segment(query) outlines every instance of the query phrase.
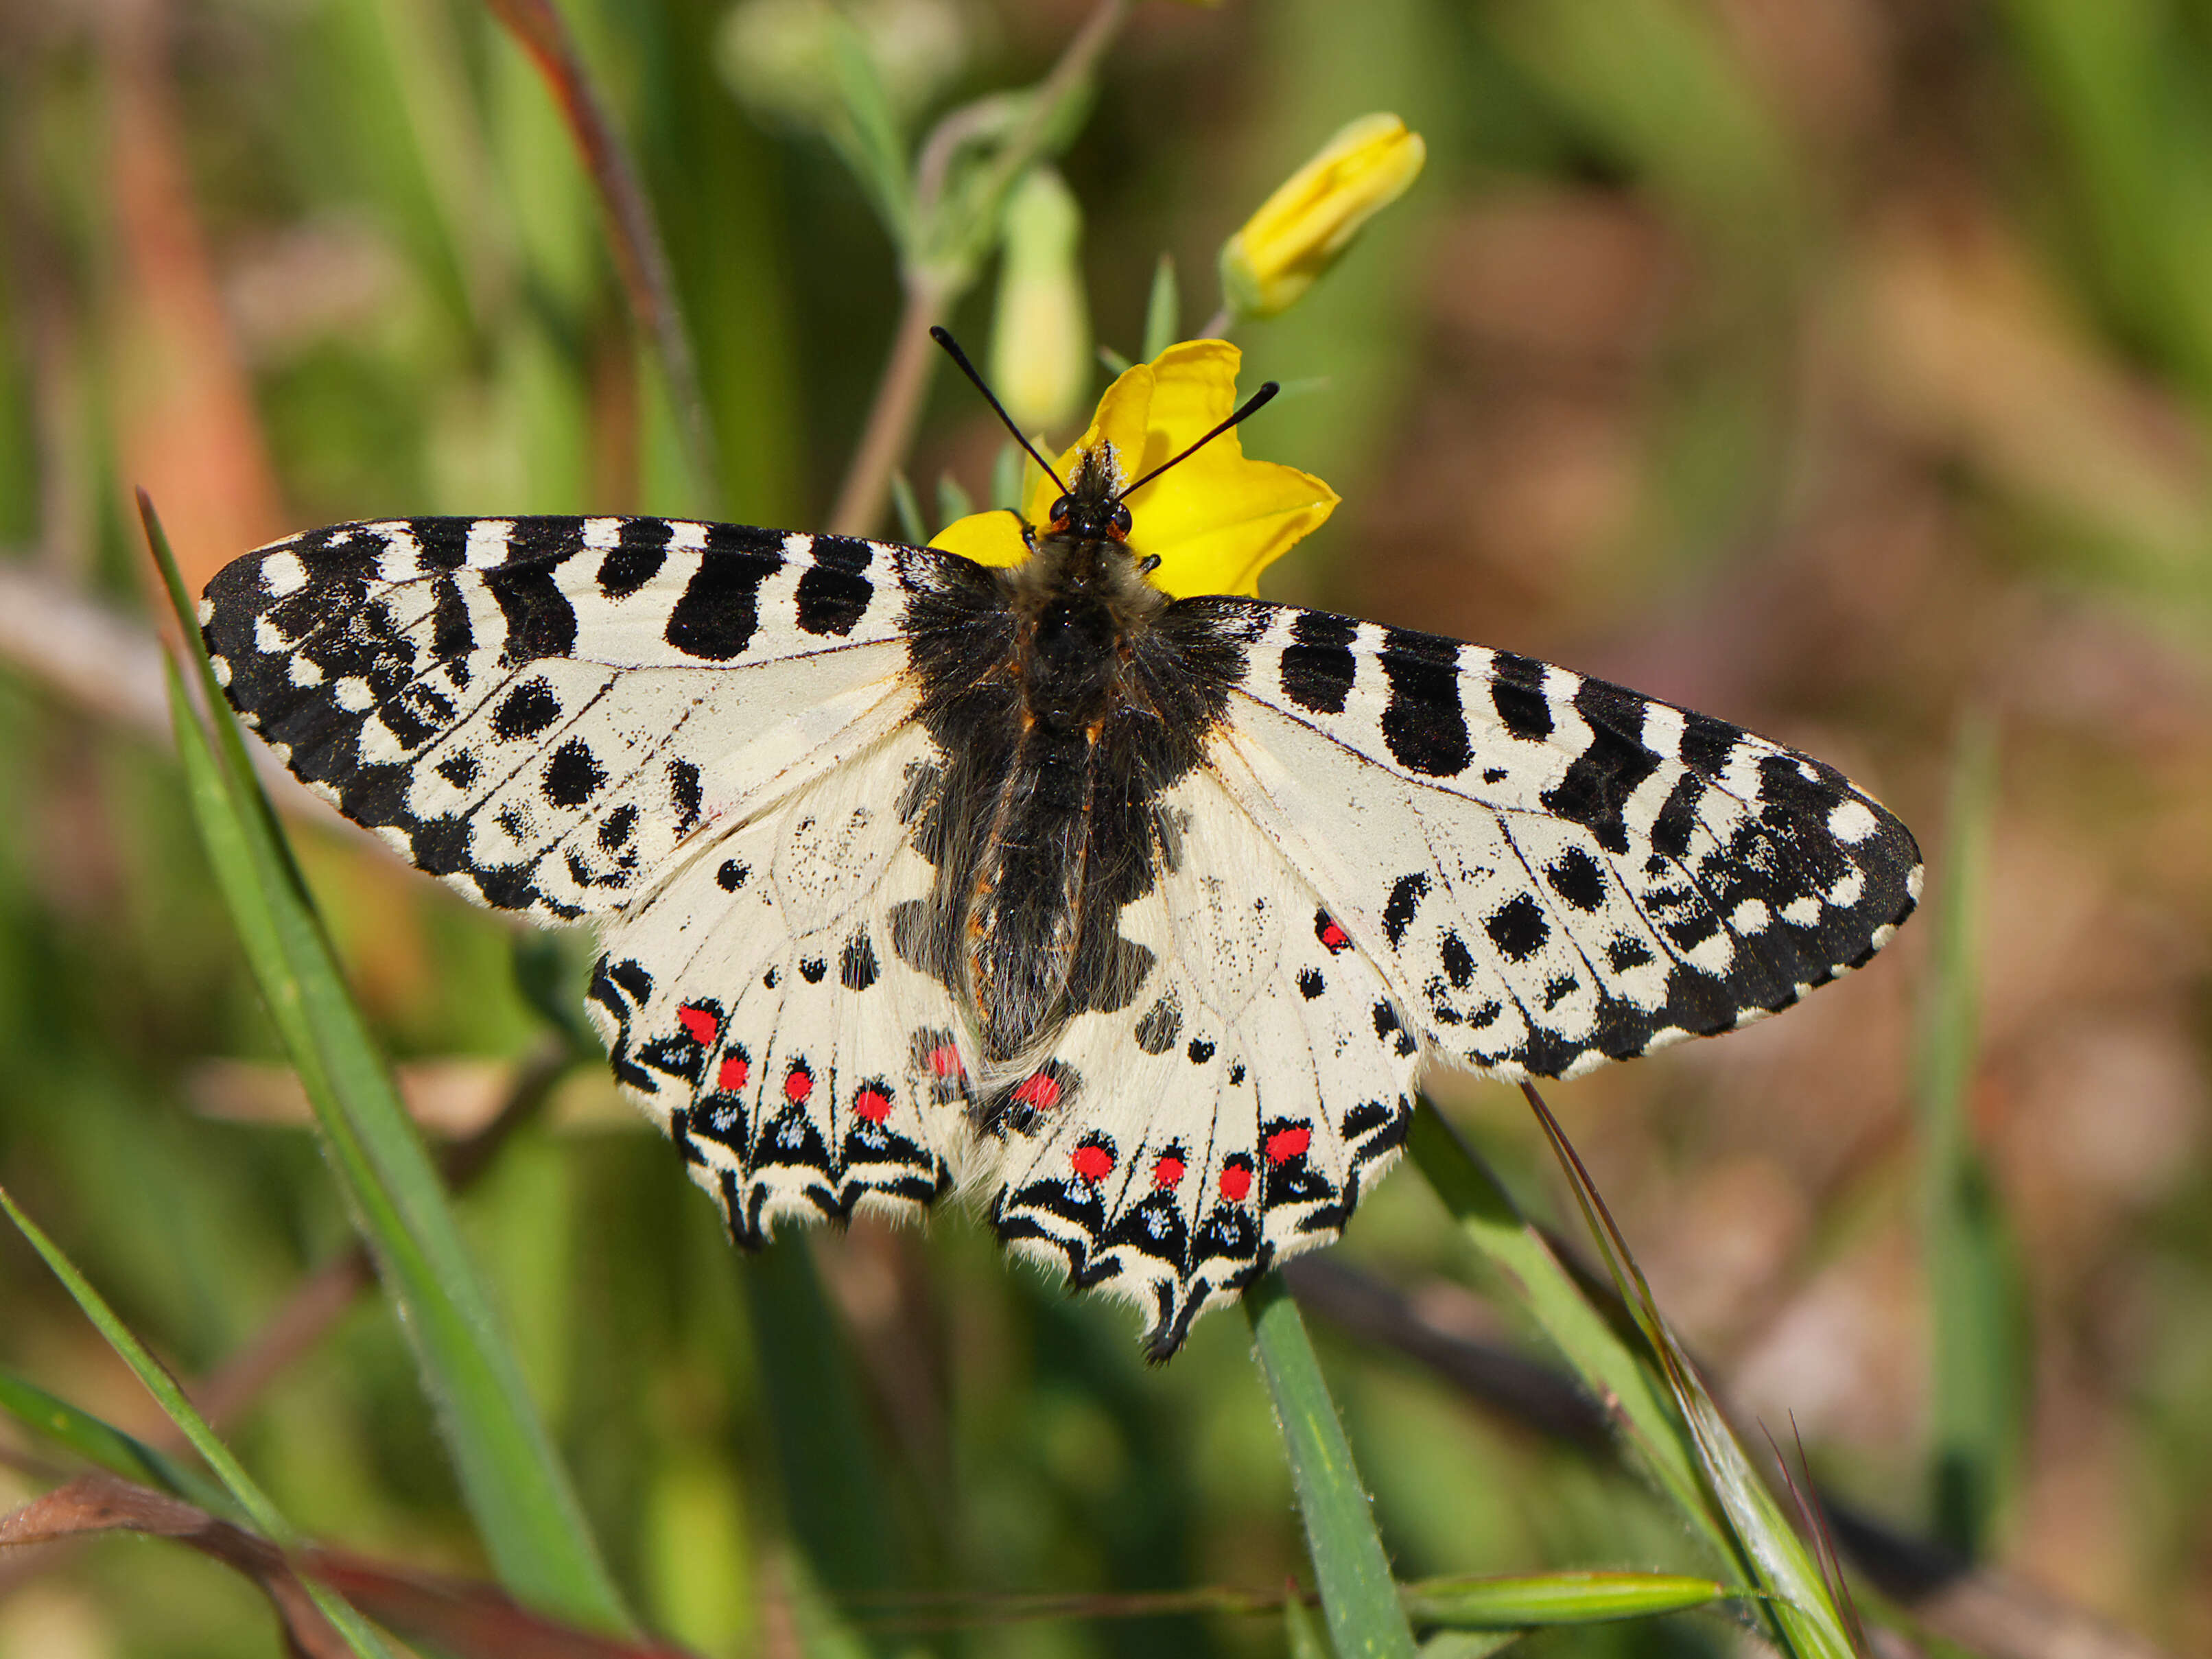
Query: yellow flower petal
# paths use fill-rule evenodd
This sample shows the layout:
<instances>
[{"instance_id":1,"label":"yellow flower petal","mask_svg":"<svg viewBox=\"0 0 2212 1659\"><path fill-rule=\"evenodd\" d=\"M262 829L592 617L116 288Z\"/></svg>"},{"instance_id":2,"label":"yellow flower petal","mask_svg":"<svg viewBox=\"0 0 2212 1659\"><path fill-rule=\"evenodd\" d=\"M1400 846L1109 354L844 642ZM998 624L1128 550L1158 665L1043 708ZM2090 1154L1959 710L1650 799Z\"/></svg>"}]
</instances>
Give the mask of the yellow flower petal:
<instances>
[{"instance_id":1,"label":"yellow flower petal","mask_svg":"<svg viewBox=\"0 0 2212 1659\"><path fill-rule=\"evenodd\" d=\"M930 548L952 553L983 565L1008 566L1022 563L1031 554L1019 515L1007 508L969 514L945 526L929 542Z\"/></svg>"},{"instance_id":2,"label":"yellow flower petal","mask_svg":"<svg viewBox=\"0 0 2212 1659\"><path fill-rule=\"evenodd\" d=\"M1203 593L1255 595L1260 571L1327 518L1339 499L1325 483L1293 467L1246 459L1236 430L1222 434L1127 499L1133 523L1127 544L1133 555L1161 560L1151 580L1177 599ZM1071 477L1083 453L1105 445L1123 486L1179 455L1233 412L1241 353L1225 342L1207 339L1174 345L1152 363L1133 366L1103 395L1090 429L1054 462L1061 479ZM994 564L1018 563L1025 546L1007 556L1019 533L1009 529L1012 514L975 514L946 527L931 545ZM1024 507L1030 523L1045 525L1060 489L1038 471L1025 491Z\"/></svg>"},{"instance_id":3,"label":"yellow flower petal","mask_svg":"<svg viewBox=\"0 0 2212 1659\"><path fill-rule=\"evenodd\" d=\"M1372 114L1349 123L1276 191L1222 247L1219 262L1225 298L1235 313L1254 318L1271 317L1289 307L1342 254L1370 217L1405 192L1422 169L1426 156L1424 141L1394 114Z\"/></svg>"}]
</instances>

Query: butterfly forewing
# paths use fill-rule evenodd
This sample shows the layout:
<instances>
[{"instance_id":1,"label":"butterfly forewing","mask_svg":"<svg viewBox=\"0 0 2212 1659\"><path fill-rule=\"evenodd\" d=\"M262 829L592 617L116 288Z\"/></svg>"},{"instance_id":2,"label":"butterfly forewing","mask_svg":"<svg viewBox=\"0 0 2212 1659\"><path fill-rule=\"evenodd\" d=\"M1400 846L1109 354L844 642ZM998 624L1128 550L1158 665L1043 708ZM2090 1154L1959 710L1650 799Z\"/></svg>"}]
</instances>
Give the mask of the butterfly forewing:
<instances>
[{"instance_id":1,"label":"butterfly forewing","mask_svg":"<svg viewBox=\"0 0 2212 1659\"><path fill-rule=\"evenodd\" d=\"M659 520L415 520L334 526L277 544L228 566L210 586L202 617L210 653L232 702L301 776L416 863L481 902L561 921L618 909L642 892L687 837L832 755L839 729L881 703L906 660L897 623L908 599L897 549L849 540Z\"/></svg>"},{"instance_id":2,"label":"butterfly forewing","mask_svg":"<svg viewBox=\"0 0 2212 1659\"><path fill-rule=\"evenodd\" d=\"M1915 907L1921 878L1917 849L1901 823L1827 766L1733 726L1547 664L1445 640L1282 607L1249 653L1218 768L1235 798L1312 882L1361 944L1381 957L1438 1055L1498 1077L1565 1076L1764 1016L1867 959Z\"/></svg>"}]
</instances>

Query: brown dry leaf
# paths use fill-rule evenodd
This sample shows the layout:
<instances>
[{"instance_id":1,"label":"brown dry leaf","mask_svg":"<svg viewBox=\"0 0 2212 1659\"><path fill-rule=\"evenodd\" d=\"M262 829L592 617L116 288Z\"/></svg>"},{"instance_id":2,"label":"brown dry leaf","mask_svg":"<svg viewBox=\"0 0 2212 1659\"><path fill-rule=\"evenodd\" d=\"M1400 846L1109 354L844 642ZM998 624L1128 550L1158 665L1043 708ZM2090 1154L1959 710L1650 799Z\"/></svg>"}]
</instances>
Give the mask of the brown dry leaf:
<instances>
[{"instance_id":1,"label":"brown dry leaf","mask_svg":"<svg viewBox=\"0 0 2212 1659\"><path fill-rule=\"evenodd\" d=\"M696 1659L690 1650L653 1641L617 1638L574 1628L523 1608L495 1586L397 1569L342 1553L312 1550L302 1555L301 1568L381 1625L410 1640L420 1640L461 1659Z\"/></svg>"}]
</instances>

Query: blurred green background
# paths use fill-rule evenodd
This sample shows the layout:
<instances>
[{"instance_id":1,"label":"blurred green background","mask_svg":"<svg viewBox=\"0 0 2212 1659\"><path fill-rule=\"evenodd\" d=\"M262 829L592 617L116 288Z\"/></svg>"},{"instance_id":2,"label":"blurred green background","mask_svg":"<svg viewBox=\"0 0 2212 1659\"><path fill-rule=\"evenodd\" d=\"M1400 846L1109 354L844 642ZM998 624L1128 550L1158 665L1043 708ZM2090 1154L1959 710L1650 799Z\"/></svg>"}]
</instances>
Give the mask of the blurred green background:
<instances>
[{"instance_id":1,"label":"blurred green background","mask_svg":"<svg viewBox=\"0 0 2212 1659\"><path fill-rule=\"evenodd\" d=\"M1346 497L1333 523L1270 573L1265 592L1553 659L1745 723L1838 763L1941 847L1966 718L1995 729L1998 780L1970 918L1979 1035L1962 1099L2027 1336L2000 1364L1987 1559L2177 1652L2212 1647L2212 10L2186 0L1240 0L1140 6L1104 61L1096 107L1066 155L1097 338L1135 356L1157 258L1175 256L1188 327L1215 308L1214 249L1280 178L1350 117L1394 109L1427 139L1429 171L1340 267L1282 319L1239 327L1248 380L1308 381L1246 433L1250 452L1316 471ZM216 1376L349 1237L200 854L167 745L131 485L154 492L194 583L256 543L325 520L426 513L671 511L804 528L822 523L870 401L900 306L895 258L852 176L746 78L728 9L709 0L575 0L562 9L647 180L697 353L724 499L706 500L627 314L590 184L542 78L485 10L460 0L0 0L0 1176L185 1378ZM1876 964L1777 1021L1556 1090L1565 1118L1683 1334L1748 1413L1798 1431L1823 1482L1905 1528L1939 1527L1941 1390L1915 1075L1934 930L1917 921ZM851 1491L823 1493L883 1562L874 1589L1110 1591L1276 1585L1306 1567L1279 1448L1239 1318L1208 1318L1170 1367L1145 1368L1127 1314L1006 1265L972 1214L947 1204L927 1230L813 1242L868 1395ZM654 1626L711 1653L793 1651L778 1465L754 1355L792 1275L735 1257L669 1151L592 1071L574 1076L465 1200L465 1217L615 1571ZM1316 1322L1401 1574L1696 1564L1680 1528L1630 1483ZM465 1575L484 1571L391 1315L371 1297L234 1406L228 1433L298 1525L356 1549ZM481 1123L538 1032L501 926L323 821L297 837L364 1003L440 1123ZM0 1656L270 1651L254 1592L183 1551L114 1541L60 1555L0 1555ZM1061 0L854 0L912 121L1042 73L1089 11ZM155 1433L151 1407L18 1238L0 1236L0 1363L125 1425ZM1368 1201L1341 1254L1407 1291L1440 1328L1514 1342L1515 1323L1467 1289L1463 1247L1418 1178L1401 1174ZM1278 1620L1219 1616L971 1626L939 1650L1054 1655L1279 1651ZM1570 1214L1517 1097L1443 1075L1434 1090L1538 1211ZM1000 436L964 386L939 375L908 470L927 503L944 471L987 499ZM1677 1620L1535 1638L1571 1652L1722 1652L1737 1639L1719 1622ZM12 1455L0 1462L0 1509L41 1488ZM988 341L988 273L953 325Z\"/></svg>"}]
</instances>

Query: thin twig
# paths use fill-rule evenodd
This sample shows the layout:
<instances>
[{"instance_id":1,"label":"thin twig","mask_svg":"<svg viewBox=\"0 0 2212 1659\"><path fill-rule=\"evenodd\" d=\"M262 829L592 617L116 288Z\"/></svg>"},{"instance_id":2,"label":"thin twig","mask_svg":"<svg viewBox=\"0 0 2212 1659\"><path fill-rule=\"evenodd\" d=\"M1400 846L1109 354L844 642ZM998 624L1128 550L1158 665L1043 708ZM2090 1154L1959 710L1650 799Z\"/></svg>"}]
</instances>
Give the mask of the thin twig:
<instances>
[{"instance_id":1,"label":"thin twig","mask_svg":"<svg viewBox=\"0 0 2212 1659\"><path fill-rule=\"evenodd\" d=\"M160 743L169 739L167 706L159 646L143 622L83 596L74 583L52 573L43 562L0 556L0 662L95 718Z\"/></svg>"},{"instance_id":2,"label":"thin twig","mask_svg":"<svg viewBox=\"0 0 2212 1659\"><path fill-rule=\"evenodd\" d=\"M939 267L917 258L902 274L903 306L872 405L828 521L832 533L865 536L878 527L889 499L890 476L905 460L936 362L928 330L943 321L953 301L973 277L960 260ZM1131 0L1103 0L1036 88L1022 123L999 153L975 198L988 216L1038 153L1062 101L1090 73L1127 15ZM951 150L975 130L973 112L960 112L947 118L923 148L918 212L924 222L936 206Z\"/></svg>"},{"instance_id":3,"label":"thin twig","mask_svg":"<svg viewBox=\"0 0 2212 1659\"><path fill-rule=\"evenodd\" d=\"M1097 61L1127 19L1131 0L1103 0L1071 40L1050 71L1038 85L1022 125L997 157L978 198L987 203L1000 201L1038 153L1063 100L1089 76Z\"/></svg>"},{"instance_id":4,"label":"thin twig","mask_svg":"<svg viewBox=\"0 0 2212 1659\"><path fill-rule=\"evenodd\" d=\"M609 227L611 249L636 325L654 344L699 483L707 495L708 512L720 512L723 501L715 443L696 362L652 208L630 156L588 77L564 20L550 0L484 0L489 9L536 62L559 103L596 187Z\"/></svg>"},{"instance_id":5,"label":"thin twig","mask_svg":"<svg viewBox=\"0 0 2212 1659\"><path fill-rule=\"evenodd\" d=\"M957 109L940 120L924 143L915 164L915 200L918 217L925 216L939 204L951 171L951 162L962 146L981 138L1008 121L1012 112L1010 98L981 99Z\"/></svg>"}]
</instances>

